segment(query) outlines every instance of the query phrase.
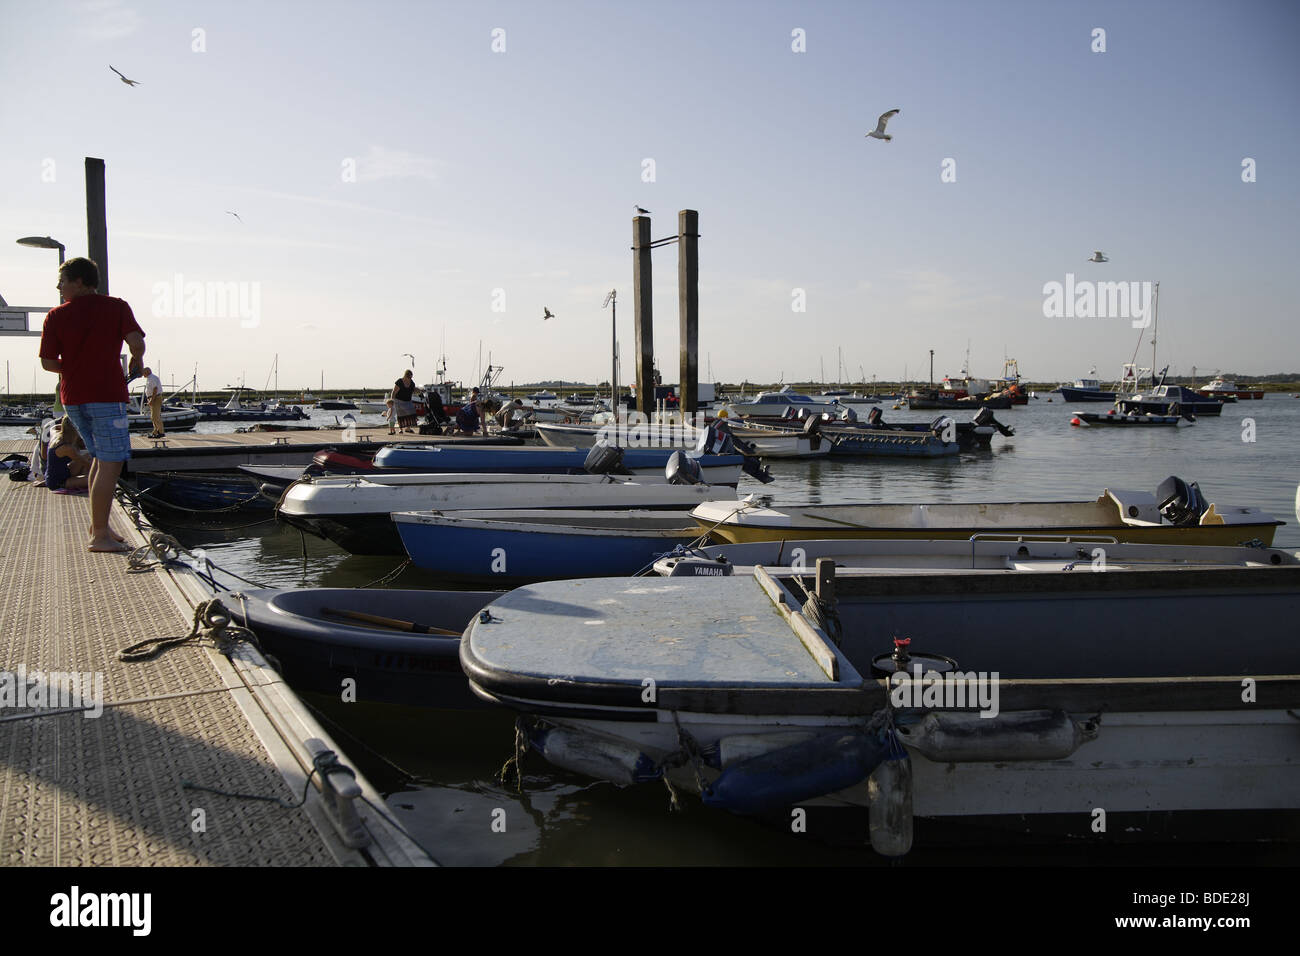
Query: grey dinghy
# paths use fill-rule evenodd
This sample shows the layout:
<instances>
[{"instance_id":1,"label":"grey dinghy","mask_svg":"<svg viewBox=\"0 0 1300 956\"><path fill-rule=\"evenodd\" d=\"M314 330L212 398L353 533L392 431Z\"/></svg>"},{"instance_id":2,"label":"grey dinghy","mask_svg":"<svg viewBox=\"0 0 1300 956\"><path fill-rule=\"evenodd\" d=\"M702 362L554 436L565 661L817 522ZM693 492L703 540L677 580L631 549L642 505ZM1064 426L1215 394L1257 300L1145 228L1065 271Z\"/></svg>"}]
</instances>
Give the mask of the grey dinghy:
<instances>
[{"instance_id":1,"label":"grey dinghy","mask_svg":"<svg viewBox=\"0 0 1300 956\"><path fill-rule=\"evenodd\" d=\"M247 590L222 596L235 621L253 630L263 650L278 659L279 669L296 690L338 695L350 678L356 702L375 702L424 707L453 708L484 706L469 690L458 661L459 641L467 622L484 607L503 595L503 591L454 591L307 588Z\"/></svg>"},{"instance_id":2,"label":"grey dinghy","mask_svg":"<svg viewBox=\"0 0 1300 956\"><path fill-rule=\"evenodd\" d=\"M530 744L558 767L623 784L667 777L674 785L702 791L705 803L745 813L788 813L788 806L868 810L877 849L897 855L910 846L911 816L1090 835L1094 808L1105 807L1114 834L1193 826L1199 811L1295 811L1300 785L1300 736L1292 710L1300 706L1300 567L1017 573L972 570L961 574L843 572L834 579L835 614L820 613L842 636L838 644L822 626L798 577L784 572L695 579L589 579L533 584L508 593L472 622L461 645L461 663L478 695L521 711Z\"/></svg>"}]
</instances>

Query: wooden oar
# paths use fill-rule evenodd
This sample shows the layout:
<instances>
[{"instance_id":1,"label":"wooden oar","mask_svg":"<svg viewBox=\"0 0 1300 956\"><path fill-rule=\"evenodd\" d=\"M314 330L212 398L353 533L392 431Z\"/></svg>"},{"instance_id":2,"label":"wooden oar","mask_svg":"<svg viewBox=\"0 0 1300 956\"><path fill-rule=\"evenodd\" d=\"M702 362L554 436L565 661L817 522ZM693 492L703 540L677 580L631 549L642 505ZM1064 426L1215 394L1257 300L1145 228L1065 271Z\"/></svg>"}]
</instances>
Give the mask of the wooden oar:
<instances>
[{"instance_id":1,"label":"wooden oar","mask_svg":"<svg viewBox=\"0 0 1300 956\"><path fill-rule=\"evenodd\" d=\"M395 619L370 614L363 612L341 609L322 608L322 613L329 615L361 621L385 628L409 632L450 636L460 636L461 632Z\"/></svg>"}]
</instances>

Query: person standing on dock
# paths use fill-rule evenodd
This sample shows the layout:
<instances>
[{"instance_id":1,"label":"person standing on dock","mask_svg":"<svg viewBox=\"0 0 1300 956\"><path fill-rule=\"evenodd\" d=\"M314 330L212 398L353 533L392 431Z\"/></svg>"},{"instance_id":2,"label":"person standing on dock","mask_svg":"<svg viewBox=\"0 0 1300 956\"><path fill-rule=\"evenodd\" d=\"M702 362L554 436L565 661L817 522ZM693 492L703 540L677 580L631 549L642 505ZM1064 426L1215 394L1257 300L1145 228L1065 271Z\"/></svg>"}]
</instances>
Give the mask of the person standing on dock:
<instances>
[{"instance_id":1,"label":"person standing on dock","mask_svg":"<svg viewBox=\"0 0 1300 956\"><path fill-rule=\"evenodd\" d=\"M163 398L161 381L148 366L142 369L145 380L145 397L149 407L153 425L153 430L149 438L165 438L165 432L162 415Z\"/></svg>"},{"instance_id":2,"label":"person standing on dock","mask_svg":"<svg viewBox=\"0 0 1300 956\"><path fill-rule=\"evenodd\" d=\"M90 539L88 549L99 553L130 550L108 527L115 486L124 464L130 457L128 388L119 363L120 349L124 341L132 354L127 373L132 378L141 374L145 349L144 334L125 300L98 294L99 268L92 260L78 256L60 265L58 288L64 303L50 311L45 319L39 350L42 368L61 375L60 396L66 412L84 441L92 459L89 478Z\"/></svg>"},{"instance_id":3,"label":"person standing on dock","mask_svg":"<svg viewBox=\"0 0 1300 956\"><path fill-rule=\"evenodd\" d=\"M395 381L395 386L391 394L397 419L397 424L402 432L414 432L418 421L414 400L415 383L412 370L408 369L404 373L403 377Z\"/></svg>"}]
</instances>

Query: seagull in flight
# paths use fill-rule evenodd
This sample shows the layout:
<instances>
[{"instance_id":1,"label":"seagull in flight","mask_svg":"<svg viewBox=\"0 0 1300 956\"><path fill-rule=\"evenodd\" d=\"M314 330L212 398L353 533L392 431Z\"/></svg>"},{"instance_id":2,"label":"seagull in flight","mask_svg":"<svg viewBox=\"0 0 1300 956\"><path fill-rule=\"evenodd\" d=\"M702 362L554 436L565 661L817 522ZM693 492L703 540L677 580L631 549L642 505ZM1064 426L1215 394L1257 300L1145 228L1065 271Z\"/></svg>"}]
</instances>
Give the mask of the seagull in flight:
<instances>
[{"instance_id":1,"label":"seagull in flight","mask_svg":"<svg viewBox=\"0 0 1300 956\"><path fill-rule=\"evenodd\" d=\"M650 211L638 205L634 206L635 211L639 214L647 215L650 214Z\"/></svg>"},{"instance_id":2,"label":"seagull in flight","mask_svg":"<svg viewBox=\"0 0 1300 956\"><path fill-rule=\"evenodd\" d=\"M225 211L230 215L237 219L238 221L242 223L242 219L236 212L230 211Z\"/></svg>"},{"instance_id":3,"label":"seagull in flight","mask_svg":"<svg viewBox=\"0 0 1300 956\"><path fill-rule=\"evenodd\" d=\"M544 321L554 317L553 313L546 307L544 307Z\"/></svg>"},{"instance_id":4,"label":"seagull in flight","mask_svg":"<svg viewBox=\"0 0 1300 956\"><path fill-rule=\"evenodd\" d=\"M868 137L891 141L893 137L885 133L885 129L888 121L899 113L900 109L894 109L879 115L877 127L872 131L865 134Z\"/></svg>"},{"instance_id":5,"label":"seagull in flight","mask_svg":"<svg viewBox=\"0 0 1300 956\"><path fill-rule=\"evenodd\" d=\"M1100 251L1094 251L1093 255L1085 261L1099 263L1103 263L1109 261L1107 256L1106 256Z\"/></svg>"},{"instance_id":6,"label":"seagull in flight","mask_svg":"<svg viewBox=\"0 0 1300 956\"><path fill-rule=\"evenodd\" d=\"M130 86L140 85L139 81L135 81L130 79L110 65L110 69L119 76L122 82Z\"/></svg>"}]
</instances>

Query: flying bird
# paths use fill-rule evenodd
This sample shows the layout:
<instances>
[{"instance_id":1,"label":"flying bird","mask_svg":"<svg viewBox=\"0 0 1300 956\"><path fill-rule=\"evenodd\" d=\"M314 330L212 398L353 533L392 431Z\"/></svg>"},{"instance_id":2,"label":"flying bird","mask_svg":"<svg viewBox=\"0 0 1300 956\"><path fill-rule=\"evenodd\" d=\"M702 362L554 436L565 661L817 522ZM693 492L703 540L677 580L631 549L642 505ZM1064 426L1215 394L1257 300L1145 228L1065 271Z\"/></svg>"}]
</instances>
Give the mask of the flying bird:
<instances>
[{"instance_id":1,"label":"flying bird","mask_svg":"<svg viewBox=\"0 0 1300 956\"><path fill-rule=\"evenodd\" d=\"M899 113L900 109L894 109L879 115L877 127L872 131L864 135L868 137L891 141L893 137L885 133L885 129L888 121Z\"/></svg>"},{"instance_id":2,"label":"flying bird","mask_svg":"<svg viewBox=\"0 0 1300 956\"><path fill-rule=\"evenodd\" d=\"M242 223L242 219L236 212L230 211L225 211L230 215L237 219L238 221Z\"/></svg>"},{"instance_id":3,"label":"flying bird","mask_svg":"<svg viewBox=\"0 0 1300 956\"><path fill-rule=\"evenodd\" d=\"M645 215L650 213L650 211L639 206L640 205L635 205L634 208L637 213Z\"/></svg>"},{"instance_id":4,"label":"flying bird","mask_svg":"<svg viewBox=\"0 0 1300 956\"><path fill-rule=\"evenodd\" d=\"M1106 256L1100 251L1094 251L1093 255L1085 261L1088 261L1098 263L1103 263L1109 261L1107 256Z\"/></svg>"},{"instance_id":5,"label":"flying bird","mask_svg":"<svg viewBox=\"0 0 1300 956\"><path fill-rule=\"evenodd\" d=\"M135 81L130 79L110 65L110 69L119 76L122 82L130 86L140 85L139 81Z\"/></svg>"},{"instance_id":6,"label":"flying bird","mask_svg":"<svg viewBox=\"0 0 1300 956\"><path fill-rule=\"evenodd\" d=\"M546 307L544 307L544 321L554 317L552 312Z\"/></svg>"}]
</instances>

